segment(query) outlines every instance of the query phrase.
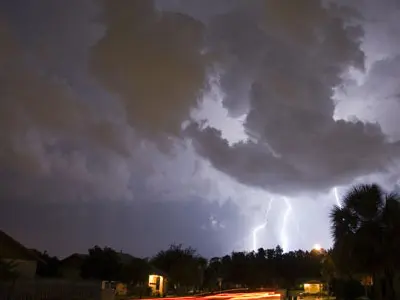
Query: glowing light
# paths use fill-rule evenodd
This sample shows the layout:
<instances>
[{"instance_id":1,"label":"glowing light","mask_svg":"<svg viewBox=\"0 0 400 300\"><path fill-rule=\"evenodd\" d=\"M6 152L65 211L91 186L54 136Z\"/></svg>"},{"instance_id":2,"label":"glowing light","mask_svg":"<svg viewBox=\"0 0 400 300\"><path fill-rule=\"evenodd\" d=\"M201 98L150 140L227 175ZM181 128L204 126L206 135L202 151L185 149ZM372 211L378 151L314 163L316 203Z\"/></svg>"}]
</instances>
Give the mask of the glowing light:
<instances>
[{"instance_id":1,"label":"glowing light","mask_svg":"<svg viewBox=\"0 0 400 300\"><path fill-rule=\"evenodd\" d=\"M177 297L167 297L164 299L173 300L185 300L206 299L216 299L225 300L223 299L230 300L245 300L258 299L273 298L280 299L281 295L280 293L277 293L273 291L271 292L262 292L232 293L222 293L215 295L203 296L199 296ZM159 298L150 298L147 300L154 300ZM244 289L239 289L242 290Z\"/></svg>"},{"instance_id":2,"label":"glowing light","mask_svg":"<svg viewBox=\"0 0 400 300\"><path fill-rule=\"evenodd\" d=\"M337 187L334 187L334 192L336 203L338 207L342 208L342 203L341 205L340 199L338 194L338 190Z\"/></svg>"},{"instance_id":3,"label":"glowing light","mask_svg":"<svg viewBox=\"0 0 400 300\"><path fill-rule=\"evenodd\" d=\"M313 250L320 252L322 249L321 245L320 244L316 244L313 246Z\"/></svg>"},{"instance_id":4,"label":"glowing light","mask_svg":"<svg viewBox=\"0 0 400 300\"><path fill-rule=\"evenodd\" d=\"M283 223L281 233L281 240L282 248L284 252L287 252L288 248L289 240L287 233L287 223L292 210L292 206L288 198L287 197L283 197L284 200L287 208L284 215L283 219Z\"/></svg>"},{"instance_id":5,"label":"glowing light","mask_svg":"<svg viewBox=\"0 0 400 300\"><path fill-rule=\"evenodd\" d=\"M204 298L209 299L217 299L242 300L258 299L273 298L280 298L281 295L279 293L271 292L250 292L246 293L224 293L216 295L205 296Z\"/></svg>"}]
</instances>

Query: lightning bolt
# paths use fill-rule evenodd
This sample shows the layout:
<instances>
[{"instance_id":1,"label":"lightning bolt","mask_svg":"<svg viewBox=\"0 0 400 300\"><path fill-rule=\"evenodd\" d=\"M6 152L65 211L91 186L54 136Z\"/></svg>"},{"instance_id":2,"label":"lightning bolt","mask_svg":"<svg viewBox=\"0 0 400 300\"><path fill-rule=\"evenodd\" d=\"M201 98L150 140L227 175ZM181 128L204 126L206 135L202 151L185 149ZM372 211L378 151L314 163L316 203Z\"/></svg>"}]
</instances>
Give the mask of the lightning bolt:
<instances>
[{"instance_id":1,"label":"lightning bolt","mask_svg":"<svg viewBox=\"0 0 400 300\"><path fill-rule=\"evenodd\" d=\"M257 239L257 235L258 231L259 231L265 228L267 224L268 220L268 216L272 206L272 199L270 199L267 209L266 214L266 222L265 222L254 228L252 232L253 242L253 251L257 251L258 249L257 243L258 245Z\"/></svg>"},{"instance_id":2,"label":"lightning bolt","mask_svg":"<svg viewBox=\"0 0 400 300\"><path fill-rule=\"evenodd\" d=\"M257 251L257 235L258 231L261 231L259 230L264 229L267 224L266 222L258 226L253 229L253 250L256 251Z\"/></svg>"},{"instance_id":3,"label":"lightning bolt","mask_svg":"<svg viewBox=\"0 0 400 300\"><path fill-rule=\"evenodd\" d=\"M266 213L266 218L268 221L268 216L270 211L272 207L272 205L273 199L271 198L269 202L268 207Z\"/></svg>"},{"instance_id":4,"label":"lightning bolt","mask_svg":"<svg viewBox=\"0 0 400 300\"><path fill-rule=\"evenodd\" d=\"M337 187L334 187L334 192L336 203L339 208L342 208L342 205L338 194L338 190Z\"/></svg>"},{"instance_id":5,"label":"lightning bolt","mask_svg":"<svg viewBox=\"0 0 400 300\"><path fill-rule=\"evenodd\" d=\"M281 240L282 248L284 252L287 252L288 248L289 239L287 233L287 223L292 210L292 206L288 198L287 197L283 197L284 200L287 208L284 214L282 227L281 232Z\"/></svg>"}]
</instances>

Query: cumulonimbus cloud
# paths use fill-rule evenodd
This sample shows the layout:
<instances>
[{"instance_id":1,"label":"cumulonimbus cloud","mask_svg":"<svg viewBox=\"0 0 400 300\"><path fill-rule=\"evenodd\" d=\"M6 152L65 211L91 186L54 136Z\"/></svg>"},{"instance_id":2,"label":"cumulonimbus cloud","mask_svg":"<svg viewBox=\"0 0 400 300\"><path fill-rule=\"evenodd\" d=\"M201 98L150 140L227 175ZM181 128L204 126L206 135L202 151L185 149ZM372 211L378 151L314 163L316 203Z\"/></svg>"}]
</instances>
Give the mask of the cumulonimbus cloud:
<instances>
[{"instance_id":1,"label":"cumulonimbus cloud","mask_svg":"<svg viewBox=\"0 0 400 300\"><path fill-rule=\"evenodd\" d=\"M105 34L92 49L90 64L93 75L101 84L120 97L126 112L128 122L141 134L147 138L159 138L163 135L172 136L180 135L182 123L188 119L191 108L195 107L206 81L207 56L203 48L203 35L204 27L202 23L187 15L171 12L160 12L153 5L153 1L124 1L119 3L109 0L105 0L104 5L102 22L106 28Z\"/></svg>"},{"instance_id":2,"label":"cumulonimbus cloud","mask_svg":"<svg viewBox=\"0 0 400 300\"><path fill-rule=\"evenodd\" d=\"M188 129L199 153L210 160L214 166L229 174L243 183L261 187L281 193L297 193L302 190L323 189L329 188L336 184L349 182L356 177L384 169L398 154L399 145L388 142L379 125L357 121L349 122L333 119L335 104L333 100L334 89L342 84L342 76L351 67L363 70L364 64L364 54L360 47L363 34L362 28L352 24L352 19L343 19L341 7L325 5L321 1L315 0L302 5L292 1L275 1L265 2L264 16L260 19L246 19L245 28L253 28L252 32L258 32L257 38L249 39L258 45L257 51L245 35L236 35L232 32L236 18L224 16L224 20L232 22L232 26L225 25L225 31L219 34L220 40L225 38L226 44L231 45L227 54L234 56L237 67L236 72L243 75L246 81L251 80L252 84L246 99L250 105L244 126L253 140L231 146L222 138L218 130L193 126ZM252 72L247 72L249 64L240 73L240 64L255 58L251 65ZM345 16L353 15L348 7ZM232 70L232 60L230 60L228 70ZM228 110L231 105L227 102Z\"/></svg>"},{"instance_id":3,"label":"cumulonimbus cloud","mask_svg":"<svg viewBox=\"0 0 400 300\"><path fill-rule=\"evenodd\" d=\"M19 28L3 15L0 26L0 39L3 45L0 50L0 152L1 176L6 183L1 190L1 199L31 198L38 201L67 199L102 198L120 198L130 194L129 181L130 172L126 173L123 161L128 148L120 137L122 128L110 118L101 117L97 106L86 100L76 87L72 85L63 74L55 72L53 56L48 61L42 51L57 52L61 60L66 49L59 49L59 44L49 40L27 45L21 37L26 32L19 32ZM60 6L58 11L51 11L52 14L62 13ZM62 23L60 31L69 23ZM110 173L115 180L111 185ZM69 54L77 54L71 50ZM80 48L75 46L79 53Z\"/></svg>"},{"instance_id":4,"label":"cumulonimbus cloud","mask_svg":"<svg viewBox=\"0 0 400 300\"><path fill-rule=\"evenodd\" d=\"M14 180L13 184L28 182L38 196L45 191L54 196L64 186L74 186L75 190L64 188L68 198L96 197L132 199L136 190L141 190L157 168L152 161L160 153L142 144L153 143L161 147L167 139L172 144L178 139L191 139L197 152L217 169L243 183L282 193L291 193L302 190L320 190L338 183L345 183L360 175L384 170L389 161L397 158L397 144L389 143L378 125L359 122L333 121L335 104L332 100L334 89L343 85L343 75L350 67L364 71L363 30L352 21L356 13L351 8L328 5L316 0L311 0L300 6L295 1L235 1L237 8L221 9L219 15L202 6L202 15L213 16L203 22L182 12L162 11L149 0L128 0L120 2L104 1L72 1L65 7L51 6L52 1L44 2L29 13L27 20L31 25L22 33L18 33L19 28L6 21L0 27L1 40L6 47L0 47L0 97L0 163L13 174L23 174L24 179ZM206 128L193 124L182 134L182 123L190 119L190 111L197 106L207 88L210 67L216 68L220 77L219 87L224 95L223 104L232 117L246 114L244 125L250 139L231 146L215 128ZM55 28L33 26L44 16L43 11L48 13L49 21ZM108 107L101 105L97 95L107 98ZM174 176L157 174L155 182ZM28 42L24 39L28 34L36 37ZM51 179L53 190L43 183ZM191 174L189 166L182 174ZM160 160L170 158L159 155Z\"/></svg>"}]
</instances>

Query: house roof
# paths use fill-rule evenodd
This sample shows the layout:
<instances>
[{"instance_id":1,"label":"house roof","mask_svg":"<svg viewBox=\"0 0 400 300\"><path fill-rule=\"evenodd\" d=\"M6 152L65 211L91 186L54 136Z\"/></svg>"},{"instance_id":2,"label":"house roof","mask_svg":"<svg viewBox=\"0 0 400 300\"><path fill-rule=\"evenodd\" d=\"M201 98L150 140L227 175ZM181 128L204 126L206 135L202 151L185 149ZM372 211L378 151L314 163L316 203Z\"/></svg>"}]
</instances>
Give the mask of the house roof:
<instances>
[{"instance_id":1,"label":"house roof","mask_svg":"<svg viewBox=\"0 0 400 300\"><path fill-rule=\"evenodd\" d=\"M75 267L79 268L87 257L88 257L88 254L83 254L75 253L61 260L61 265L64 267Z\"/></svg>"},{"instance_id":2,"label":"house roof","mask_svg":"<svg viewBox=\"0 0 400 300\"><path fill-rule=\"evenodd\" d=\"M314 277L302 277L304 278L299 278L294 281L298 284L315 284L324 282L320 279L322 278Z\"/></svg>"},{"instance_id":3,"label":"house roof","mask_svg":"<svg viewBox=\"0 0 400 300\"><path fill-rule=\"evenodd\" d=\"M61 260L61 264L64 266L73 267L80 267L84 260L85 259L90 255L86 254L83 254L75 253ZM124 264L128 264L136 258L131 255L126 253L119 252L117 255L120 262Z\"/></svg>"},{"instance_id":4,"label":"house roof","mask_svg":"<svg viewBox=\"0 0 400 300\"><path fill-rule=\"evenodd\" d=\"M323 282L319 280L310 280L304 283L307 284L320 284Z\"/></svg>"},{"instance_id":5,"label":"house roof","mask_svg":"<svg viewBox=\"0 0 400 300\"><path fill-rule=\"evenodd\" d=\"M150 269L149 271L149 275L157 275L162 276L168 278L168 274L165 272L157 268L152 265L149 265Z\"/></svg>"},{"instance_id":6,"label":"house roof","mask_svg":"<svg viewBox=\"0 0 400 300\"><path fill-rule=\"evenodd\" d=\"M43 260L38 257L35 253L27 248L7 234L4 231L0 230L0 257L6 259L15 259L35 261L39 261L44 262Z\"/></svg>"},{"instance_id":7,"label":"house roof","mask_svg":"<svg viewBox=\"0 0 400 300\"><path fill-rule=\"evenodd\" d=\"M118 258L119 258L121 263L126 264L130 263L131 262L136 258L131 255L126 253L120 252L118 254L117 252Z\"/></svg>"}]
</instances>

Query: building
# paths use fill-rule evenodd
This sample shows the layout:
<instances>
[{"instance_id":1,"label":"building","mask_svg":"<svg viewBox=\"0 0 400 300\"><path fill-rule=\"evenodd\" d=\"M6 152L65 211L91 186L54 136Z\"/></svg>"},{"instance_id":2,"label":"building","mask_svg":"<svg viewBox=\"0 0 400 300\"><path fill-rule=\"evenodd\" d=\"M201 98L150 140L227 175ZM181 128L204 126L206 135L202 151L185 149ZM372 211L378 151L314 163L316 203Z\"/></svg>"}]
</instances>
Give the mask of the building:
<instances>
[{"instance_id":1,"label":"building","mask_svg":"<svg viewBox=\"0 0 400 300\"><path fill-rule=\"evenodd\" d=\"M304 288L304 293L307 294L319 294L324 293L324 286L323 282L316 280L311 280L309 281L308 281L303 284Z\"/></svg>"},{"instance_id":2,"label":"building","mask_svg":"<svg viewBox=\"0 0 400 300\"><path fill-rule=\"evenodd\" d=\"M151 267L151 268L148 279L148 285L151 289L151 294L154 296L158 296L163 297L166 295L167 291L167 287L168 279L165 273L153 267Z\"/></svg>"},{"instance_id":3,"label":"building","mask_svg":"<svg viewBox=\"0 0 400 300\"><path fill-rule=\"evenodd\" d=\"M65 258L61 261L60 268L62 277L68 279L73 280L77 280L82 279L81 276L81 267L85 259L88 255L86 254L81 254L75 253Z\"/></svg>"},{"instance_id":4,"label":"building","mask_svg":"<svg viewBox=\"0 0 400 300\"><path fill-rule=\"evenodd\" d=\"M20 243L4 232L0 230L0 258L3 262L8 263L11 267L13 272L16 274L17 278L34 278L36 274L37 267L37 263L41 262L45 263L32 251L27 248Z\"/></svg>"}]
</instances>

